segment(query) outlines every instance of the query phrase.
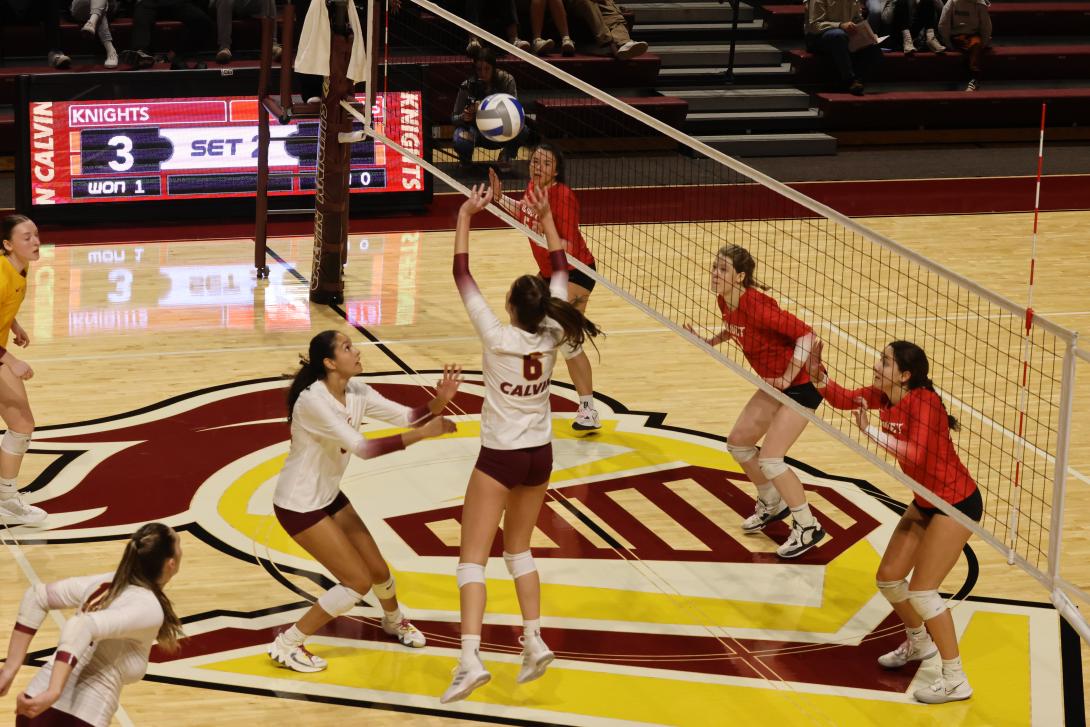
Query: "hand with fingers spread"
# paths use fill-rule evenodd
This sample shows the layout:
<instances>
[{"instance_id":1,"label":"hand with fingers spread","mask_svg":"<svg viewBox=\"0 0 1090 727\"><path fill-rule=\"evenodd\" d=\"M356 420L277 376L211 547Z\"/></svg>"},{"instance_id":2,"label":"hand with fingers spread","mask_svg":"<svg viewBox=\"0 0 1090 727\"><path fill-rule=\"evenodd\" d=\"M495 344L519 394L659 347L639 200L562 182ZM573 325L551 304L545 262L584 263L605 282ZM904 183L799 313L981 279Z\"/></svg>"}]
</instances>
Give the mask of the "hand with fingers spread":
<instances>
[{"instance_id":1,"label":"hand with fingers spread","mask_svg":"<svg viewBox=\"0 0 1090 727\"><path fill-rule=\"evenodd\" d=\"M828 379L826 371L822 361L823 342L819 339L815 341L806 363L809 376L815 387L821 389L826 386Z\"/></svg>"},{"instance_id":2,"label":"hand with fingers spread","mask_svg":"<svg viewBox=\"0 0 1090 727\"><path fill-rule=\"evenodd\" d=\"M494 199L498 201L503 198L503 185L494 168L490 166L488 169L489 185L494 195Z\"/></svg>"},{"instance_id":3,"label":"hand with fingers spread","mask_svg":"<svg viewBox=\"0 0 1090 727\"><path fill-rule=\"evenodd\" d=\"M438 403L442 405L438 410L441 411L452 401L457 392L460 385L464 380L461 374L462 370L460 365L456 364L445 364L442 377L436 386L436 396Z\"/></svg>"},{"instance_id":4,"label":"hand with fingers spread","mask_svg":"<svg viewBox=\"0 0 1090 727\"><path fill-rule=\"evenodd\" d=\"M525 197L525 202L529 205L536 215L539 224L541 224L547 216L551 216L551 210L549 202L548 193L539 189L536 185L531 184L528 188Z\"/></svg>"},{"instance_id":5,"label":"hand with fingers spread","mask_svg":"<svg viewBox=\"0 0 1090 727\"><path fill-rule=\"evenodd\" d=\"M866 432L870 425L870 415L867 402L863 397L859 397L854 400L858 406L853 413L857 426L861 431Z\"/></svg>"},{"instance_id":6,"label":"hand with fingers spread","mask_svg":"<svg viewBox=\"0 0 1090 727\"><path fill-rule=\"evenodd\" d=\"M482 184L473 186L470 194L460 209L460 215L473 216L487 207L493 201L493 190L487 186Z\"/></svg>"}]
</instances>

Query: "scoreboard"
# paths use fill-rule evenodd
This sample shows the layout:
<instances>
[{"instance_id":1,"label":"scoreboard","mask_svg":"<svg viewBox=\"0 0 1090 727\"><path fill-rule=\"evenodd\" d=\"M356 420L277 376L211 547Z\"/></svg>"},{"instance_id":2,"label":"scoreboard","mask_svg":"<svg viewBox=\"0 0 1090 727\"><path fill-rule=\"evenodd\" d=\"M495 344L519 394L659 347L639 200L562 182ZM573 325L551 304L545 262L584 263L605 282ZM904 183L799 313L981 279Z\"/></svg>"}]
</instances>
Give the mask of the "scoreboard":
<instances>
[{"instance_id":1,"label":"scoreboard","mask_svg":"<svg viewBox=\"0 0 1090 727\"><path fill-rule=\"evenodd\" d=\"M103 203L244 198L253 197L256 191L259 105L254 96L218 96L155 99L67 101L27 101L28 160L29 203L34 207ZM269 153L269 197L314 195L319 126L316 118L281 125L272 120ZM352 144L349 184L353 196L381 193L404 196L420 195L427 187L423 168L370 139ZM420 91L394 91L376 95L371 115L378 130L409 149L423 153Z\"/></svg>"}]
</instances>

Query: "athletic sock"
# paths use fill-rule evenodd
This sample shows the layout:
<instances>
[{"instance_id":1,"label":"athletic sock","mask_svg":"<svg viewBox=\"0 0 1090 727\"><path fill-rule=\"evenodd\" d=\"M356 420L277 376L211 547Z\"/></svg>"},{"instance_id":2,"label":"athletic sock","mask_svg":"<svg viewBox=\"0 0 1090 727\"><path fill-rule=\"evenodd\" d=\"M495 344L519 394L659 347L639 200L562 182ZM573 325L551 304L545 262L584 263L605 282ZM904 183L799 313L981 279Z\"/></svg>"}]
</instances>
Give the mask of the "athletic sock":
<instances>
[{"instance_id":1,"label":"athletic sock","mask_svg":"<svg viewBox=\"0 0 1090 727\"><path fill-rule=\"evenodd\" d=\"M801 527L810 527L814 525L816 521L807 503L795 508L791 508L791 512L794 522Z\"/></svg>"}]
</instances>

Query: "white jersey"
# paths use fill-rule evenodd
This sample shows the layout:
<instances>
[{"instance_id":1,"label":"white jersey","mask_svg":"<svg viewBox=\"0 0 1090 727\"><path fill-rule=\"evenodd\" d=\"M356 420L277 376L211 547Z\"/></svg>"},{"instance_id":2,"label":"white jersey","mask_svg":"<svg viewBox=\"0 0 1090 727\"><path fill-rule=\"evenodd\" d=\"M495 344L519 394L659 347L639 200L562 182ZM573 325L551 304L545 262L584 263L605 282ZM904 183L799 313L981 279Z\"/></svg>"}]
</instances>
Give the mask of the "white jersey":
<instances>
[{"instance_id":1,"label":"white jersey","mask_svg":"<svg viewBox=\"0 0 1090 727\"><path fill-rule=\"evenodd\" d=\"M61 636L57 651L71 653L77 661L61 695L52 708L78 718L96 727L108 727L118 707L122 686L142 680L147 668L150 651L163 622L164 614L157 598L150 590L136 585L123 589L110 605L101 610L79 613L67 622ZM103 593L113 578L113 572L98 575L70 578L47 585L32 586L23 602L18 623L36 630L44 619L48 609L79 608ZM34 696L48 689L53 667L53 658L36 674L26 689L27 694Z\"/></svg>"},{"instance_id":2,"label":"white jersey","mask_svg":"<svg viewBox=\"0 0 1090 727\"><path fill-rule=\"evenodd\" d=\"M552 440L550 394L550 383L559 344L563 337L563 330L553 319L545 318L538 333L531 333L508 323L501 323L489 307L468 271L455 275L466 310L483 344L483 373L485 397L481 415L481 444L492 449L507 450L541 446ZM567 273L562 269L550 278L551 295L567 301Z\"/></svg>"},{"instance_id":3,"label":"white jersey","mask_svg":"<svg viewBox=\"0 0 1090 727\"><path fill-rule=\"evenodd\" d=\"M302 392L294 405L292 415L290 451L277 481L273 499L274 505L296 512L311 512L329 505L338 495L341 479L353 454L360 451L365 439L358 429L364 419L376 419L403 428L419 422L423 415L420 411L389 400L361 380L354 378L348 382L345 394L346 405L342 405L330 392L323 381L317 381Z\"/></svg>"}]
</instances>

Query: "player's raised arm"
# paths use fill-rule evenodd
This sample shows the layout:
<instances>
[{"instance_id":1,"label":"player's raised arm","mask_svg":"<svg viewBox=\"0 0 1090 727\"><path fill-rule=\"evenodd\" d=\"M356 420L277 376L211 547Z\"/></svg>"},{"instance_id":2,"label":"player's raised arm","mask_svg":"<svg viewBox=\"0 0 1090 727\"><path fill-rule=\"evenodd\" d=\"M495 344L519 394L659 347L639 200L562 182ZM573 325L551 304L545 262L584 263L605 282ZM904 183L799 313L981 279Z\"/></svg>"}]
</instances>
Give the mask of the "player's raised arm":
<instances>
[{"instance_id":1,"label":"player's raised arm","mask_svg":"<svg viewBox=\"0 0 1090 727\"><path fill-rule=\"evenodd\" d=\"M568 265L565 250L566 246L557 229L550 206L548 193L540 189L535 185L531 185L527 190L525 200L533 209L541 226L547 242L552 273L550 277L550 291L552 296L568 300Z\"/></svg>"},{"instance_id":2,"label":"player's raised arm","mask_svg":"<svg viewBox=\"0 0 1090 727\"><path fill-rule=\"evenodd\" d=\"M470 194L459 210L456 229L454 255L468 254L469 244L469 234L472 216L484 209L492 202L493 196L492 189L482 184L474 186Z\"/></svg>"}]
</instances>

